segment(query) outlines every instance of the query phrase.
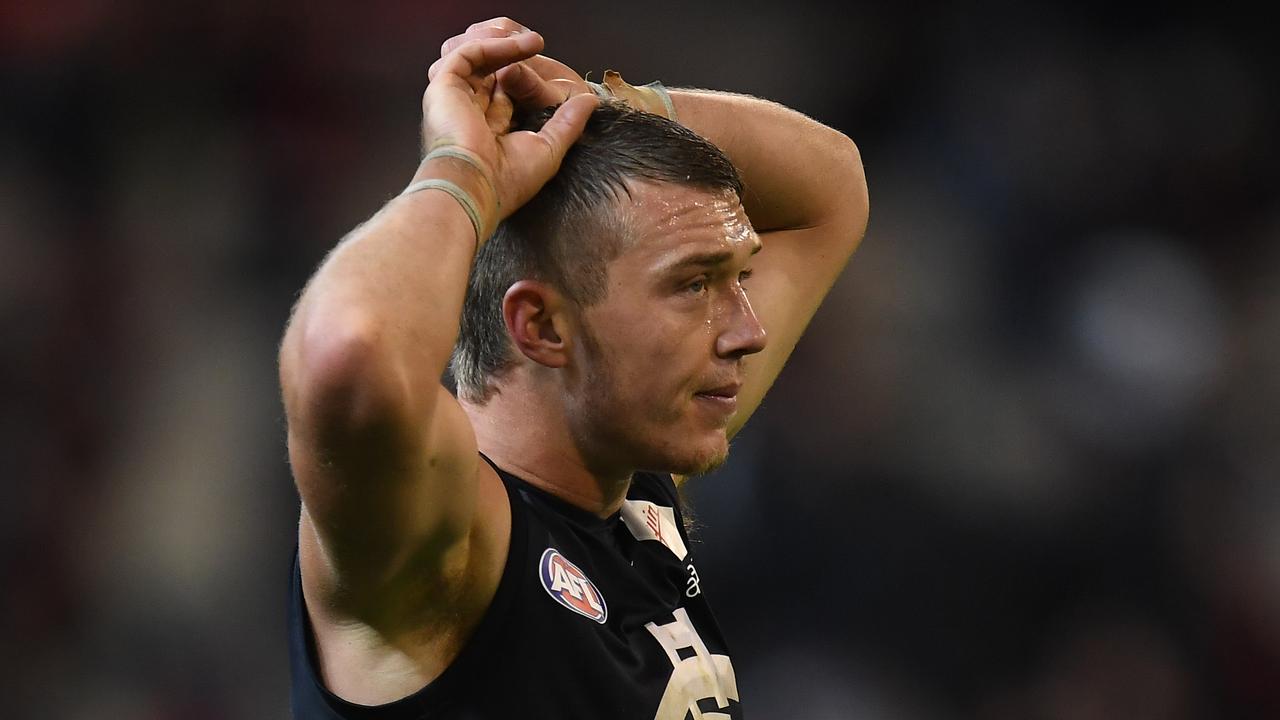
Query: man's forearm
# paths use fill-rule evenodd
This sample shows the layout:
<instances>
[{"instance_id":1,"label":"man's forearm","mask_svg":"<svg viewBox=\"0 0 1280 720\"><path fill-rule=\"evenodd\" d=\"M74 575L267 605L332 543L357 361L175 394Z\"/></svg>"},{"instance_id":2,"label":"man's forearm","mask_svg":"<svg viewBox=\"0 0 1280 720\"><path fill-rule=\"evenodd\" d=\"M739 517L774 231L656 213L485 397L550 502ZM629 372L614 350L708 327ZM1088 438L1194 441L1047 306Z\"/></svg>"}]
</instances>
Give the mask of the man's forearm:
<instances>
[{"instance_id":1,"label":"man's forearm","mask_svg":"<svg viewBox=\"0 0 1280 720\"><path fill-rule=\"evenodd\" d=\"M455 342L469 269L476 248L472 224L459 203L443 192L427 190L396 198L350 235L331 253L305 289L281 347L282 378L287 386L325 386L359 379L380 391L402 394L404 400L431 398Z\"/></svg>"},{"instance_id":2,"label":"man's forearm","mask_svg":"<svg viewBox=\"0 0 1280 720\"><path fill-rule=\"evenodd\" d=\"M850 211L851 200L865 202L865 183L856 145L844 135L782 105L752 97L720 92L681 89L669 91L680 122L720 147L741 172L745 187L744 206L758 232L808 227L822 224Z\"/></svg>"}]
</instances>

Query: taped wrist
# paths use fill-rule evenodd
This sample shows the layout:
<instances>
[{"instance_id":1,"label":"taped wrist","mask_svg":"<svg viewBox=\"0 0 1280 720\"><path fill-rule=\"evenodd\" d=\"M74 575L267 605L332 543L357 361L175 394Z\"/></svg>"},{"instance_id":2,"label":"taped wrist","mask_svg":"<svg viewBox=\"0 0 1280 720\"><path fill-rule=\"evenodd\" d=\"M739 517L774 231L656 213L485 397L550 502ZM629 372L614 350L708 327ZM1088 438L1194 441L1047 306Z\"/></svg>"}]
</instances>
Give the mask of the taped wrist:
<instances>
[{"instance_id":1,"label":"taped wrist","mask_svg":"<svg viewBox=\"0 0 1280 720\"><path fill-rule=\"evenodd\" d=\"M676 112L668 91L658 80L641 86L633 86L626 82L619 73L613 70L606 70L603 83L587 82L594 93L603 98L613 97L624 101L629 106L635 109L659 115L678 122Z\"/></svg>"},{"instance_id":2,"label":"taped wrist","mask_svg":"<svg viewBox=\"0 0 1280 720\"><path fill-rule=\"evenodd\" d=\"M493 228L487 218L489 214L500 215L501 203L496 189L485 166L474 153L459 146L443 145L431 149L422 160L419 173L429 175L412 183L401 192L402 196L430 189L440 190L454 198L463 209L472 225L475 233L478 250L492 233ZM456 163L464 164L468 169L460 173ZM490 207L493 213L485 213Z\"/></svg>"}]
</instances>

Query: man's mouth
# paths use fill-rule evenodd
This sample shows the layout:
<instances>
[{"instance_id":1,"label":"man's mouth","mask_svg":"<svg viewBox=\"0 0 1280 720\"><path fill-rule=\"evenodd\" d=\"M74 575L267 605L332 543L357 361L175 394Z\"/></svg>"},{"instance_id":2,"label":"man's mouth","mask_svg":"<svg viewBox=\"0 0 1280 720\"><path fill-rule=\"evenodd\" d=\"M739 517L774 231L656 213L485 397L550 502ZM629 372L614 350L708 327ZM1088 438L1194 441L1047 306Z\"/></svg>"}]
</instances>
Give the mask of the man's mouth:
<instances>
[{"instance_id":1,"label":"man's mouth","mask_svg":"<svg viewBox=\"0 0 1280 720\"><path fill-rule=\"evenodd\" d=\"M702 405L719 413L728 415L736 411L738 402L737 396L741 388L741 383L734 383L699 391L693 396Z\"/></svg>"},{"instance_id":2,"label":"man's mouth","mask_svg":"<svg viewBox=\"0 0 1280 720\"><path fill-rule=\"evenodd\" d=\"M731 383L725 385L700 391L695 394L703 396L735 399L741 388L741 383Z\"/></svg>"}]
</instances>

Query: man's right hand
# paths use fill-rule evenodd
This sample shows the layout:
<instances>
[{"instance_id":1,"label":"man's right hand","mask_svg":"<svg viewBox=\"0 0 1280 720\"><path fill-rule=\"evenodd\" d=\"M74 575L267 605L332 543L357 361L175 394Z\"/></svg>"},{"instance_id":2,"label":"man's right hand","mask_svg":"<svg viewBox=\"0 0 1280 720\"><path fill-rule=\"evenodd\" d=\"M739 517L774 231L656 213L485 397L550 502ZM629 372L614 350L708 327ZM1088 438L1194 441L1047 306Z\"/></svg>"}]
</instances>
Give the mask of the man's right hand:
<instances>
[{"instance_id":1,"label":"man's right hand","mask_svg":"<svg viewBox=\"0 0 1280 720\"><path fill-rule=\"evenodd\" d=\"M593 89L579 73L560 61L544 55L537 54L501 68L495 73L500 91L516 106L526 111L536 111L565 102L579 95L595 95ZM498 17L472 24L462 33L446 40L441 47L442 57L429 69L429 78L434 80L446 58L459 49L469 44L492 39L509 38L531 32L525 26L507 17ZM636 109L658 114L674 119L669 105L653 91L630 86L618 74L608 71L603 78L603 84L610 95Z\"/></svg>"},{"instance_id":2,"label":"man's right hand","mask_svg":"<svg viewBox=\"0 0 1280 720\"><path fill-rule=\"evenodd\" d=\"M530 199L555 174L567 150L579 136L598 100L590 93L575 96L561 106L539 132L508 131L514 106L497 78L497 72L533 57L543 48L543 37L529 30L514 30L502 37L481 37L460 43L432 66L423 102L423 137L426 150L449 146L469 152L477 160L485 180L495 188L498 196L491 201L477 197L488 231ZM434 176L430 161L421 167L415 180Z\"/></svg>"},{"instance_id":3,"label":"man's right hand","mask_svg":"<svg viewBox=\"0 0 1280 720\"><path fill-rule=\"evenodd\" d=\"M594 94L587 82L574 70L558 60L539 54L502 68L496 75L501 88L519 108L533 111L559 104L574 96L582 94ZM445 41L441 48L441 59L432 66L428 76L433 78L444 58L465 44L489 38L502 38L529 31L525 26L507 17L499 17L472 24L466 31Z\"/></svg>"}]
</instances>

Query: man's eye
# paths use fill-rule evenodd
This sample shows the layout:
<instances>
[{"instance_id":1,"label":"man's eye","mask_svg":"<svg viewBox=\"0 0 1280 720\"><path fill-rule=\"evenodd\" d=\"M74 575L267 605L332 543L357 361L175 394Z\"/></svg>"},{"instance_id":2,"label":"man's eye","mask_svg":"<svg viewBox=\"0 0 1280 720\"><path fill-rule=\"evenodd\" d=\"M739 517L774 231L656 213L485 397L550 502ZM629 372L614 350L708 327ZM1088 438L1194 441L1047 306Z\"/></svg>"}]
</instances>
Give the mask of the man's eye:
<instances>
[{"instance_id":1,"label":"man's eye","mask_svg":"<svg viewBox=\"0 0 1280 720\"><path fill-rule=\"evenodd\" d=\"M739 273L738 280L740 284L750 278L753 274L753 269L745 269Z\"/></svg>"},{"instance_id":2,"label":"man's eye","mask_svg":"<svg viewBox=\"0 0 1280 720\"><path fill-rule=\"evenodd\" d=\"M685 286L685 290L694 294L701 294L706 288L706 283L705 279L699 279Z\"/></svg>"}]
</instances>

